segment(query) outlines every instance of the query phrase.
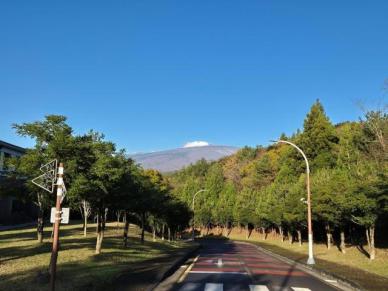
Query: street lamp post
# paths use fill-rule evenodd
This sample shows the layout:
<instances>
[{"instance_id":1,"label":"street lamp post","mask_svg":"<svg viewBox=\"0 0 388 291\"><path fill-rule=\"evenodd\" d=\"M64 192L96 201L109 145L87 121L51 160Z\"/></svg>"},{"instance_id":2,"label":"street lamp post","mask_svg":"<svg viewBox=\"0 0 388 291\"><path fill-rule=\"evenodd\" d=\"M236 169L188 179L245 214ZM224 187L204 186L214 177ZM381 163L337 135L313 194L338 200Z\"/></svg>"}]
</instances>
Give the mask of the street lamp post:
<instances>
[{"instance_id":1,"label":"street lamp post","mask_svg":"<svg viewBox=\"0 0 388 291\"><path fill-rule=\"evenodd\" d=\"M307 197L308 219L308 250L309 254L308 257L307 264L311 265L315 264L315 262L313 254L313 241L312 224L311 203L310 181L310 172L309 163L307 158L305 154L298 146L291 142L282 140L277 140L279 141L272 141L275 142L280 143L284 143L292 146L298 150L302 155L305 161L306 165L306 177Z\"/></svg>"},{"instance_id":2,"label":"street lamp post","mask_svg":"<svg viewBox=\"0 0 388 291\"><path fill-rule=\"evenodd\" d=\"M192 240L196 239L195 238L195 230L194 226L195 228L194 211L194 205L195 199L197 195L198 194L202 192L208 191L206 189L202 189L198 191L194 194L192 202L193 217L192 230Z\"/></svg>"}]
</instances>

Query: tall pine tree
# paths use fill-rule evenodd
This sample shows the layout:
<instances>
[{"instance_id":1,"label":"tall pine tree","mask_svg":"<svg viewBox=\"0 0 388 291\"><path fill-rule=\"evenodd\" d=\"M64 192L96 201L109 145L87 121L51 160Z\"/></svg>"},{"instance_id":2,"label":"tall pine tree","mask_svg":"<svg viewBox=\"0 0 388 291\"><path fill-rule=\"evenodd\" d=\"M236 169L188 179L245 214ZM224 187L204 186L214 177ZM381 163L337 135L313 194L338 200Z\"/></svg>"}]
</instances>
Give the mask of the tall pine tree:
<instances>
[{"instance_id":1,"label":"tall pine tree","mask_svg":"<svg viewBox=\"0 0 388 291\"><path fill-rule=\"evenodd\" d=\"M336 161L335 148L335 144L339 142L336 136L334 127L325 113L324 108L318 99L313 105L304 122L304 130L300 137L299 143L301 147L306 154L311 164L311 168L315 170L319 168L330 168L335 166Z\"/></svg>"}]
</instances>

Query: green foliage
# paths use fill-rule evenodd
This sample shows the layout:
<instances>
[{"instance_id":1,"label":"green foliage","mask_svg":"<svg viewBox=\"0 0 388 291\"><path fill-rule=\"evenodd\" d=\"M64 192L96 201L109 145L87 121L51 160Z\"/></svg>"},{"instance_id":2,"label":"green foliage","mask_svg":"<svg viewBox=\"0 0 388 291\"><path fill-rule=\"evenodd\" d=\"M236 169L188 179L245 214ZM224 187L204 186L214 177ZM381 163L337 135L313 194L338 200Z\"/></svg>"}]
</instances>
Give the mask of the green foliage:
<instances>
[{"instance_id":1,"label":"green foliage","mask_svg":"<svg viewBox=\"0 0 388 291\"><path fill-rule=\"evenodd\" d=\"M323 106L318 99L313 105L304 122L304 129L298 141L302 149L309 158L312 170L327 167L334 167L335 165L336 159L333 151L338 139L335 133L335 129L326 115Z\"/></svg>"},{"instance_id":2,"label":"green foliage","mask_svg":"<svg viewBox=\"0 0 388 291\"><path fill-rule=\"evenodd\" d=\"M306 154L310 163L313 225L324 225L331 229L344 229L352 223L366 227L373 226L379 217L383 217L388 211L388 169L386 143L388 132L387 114L380 110L369 112L361 122L346 122L333 126L327 116L321 103L317 100L313 105L304 122L303 131L298 131L289 138L282 134L281 139L290 141L298 145ZM196 223L226 226L230 221L235 225L245 225L250 224L256 227L268 227L285 228L290 232L307 229L307 215L306 166L302 155L291 146L284 144L277 144L265 148L256 148L244 147L234 155L212 163L200 162L170 176L174 195L190 206L194 193L200 189L209 190L197 197L195 213Z\"/></svg>"},{"instance_id":3,"label":"green foliage","mask_svg":"<svg viewBox=\"0 0 388 291\"><path fill-rule=\"evenodd\" d=\"M103 231L105 226L105 211L109 209L110 211L123 210L136 214L140 217L151 216L157 220L167 224L173 230L187 226L191 214L187 206L171 195L171 188L167 180L159 172L152 170L143 170L130 159L126 158L124 151L118 151L113 142L105 141L103 135L93 131L86 134L77 136L73 135L71 127L66 123L66 116L48 115L44 120L30 123L15 124L14 127L19 135L30 137L36 141L34 148L30 149L15 163L16 167L15 177L9 177L0 184L0 193L12 186L13 191L8 193L13 195L26 189L29 197L39 206L42 216L43 210L53 205L55 196L42 190L30 182L32 178L41 174L39 170L40 166L54 159L64 163L65 173L64 178L68 192L66 202L77 209L82 201L87 201L99 218L98 232ZM202 162L198 168L200 174L202 168L206 169L206 162Z\"/></svg>"}]
</instances>

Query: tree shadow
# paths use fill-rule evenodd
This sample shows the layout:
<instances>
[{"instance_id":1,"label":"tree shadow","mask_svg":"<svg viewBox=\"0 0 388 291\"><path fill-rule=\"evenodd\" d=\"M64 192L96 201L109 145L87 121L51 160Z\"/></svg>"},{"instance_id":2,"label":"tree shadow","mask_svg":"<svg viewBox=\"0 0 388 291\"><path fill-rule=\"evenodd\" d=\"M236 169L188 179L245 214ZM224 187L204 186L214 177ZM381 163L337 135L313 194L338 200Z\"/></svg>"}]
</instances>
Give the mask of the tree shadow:
<instances>
[{"instance_id":1,"label":"tree shadow","mask_svg":"<svg viewBox=\"0 0 388 291\"><path fill-rule=\"evenodd\" d=\"M253 228L248 228L248 240L250 238L253 231Z\"/></svg>"},{"instance_id":2,"label":"tree shadow","mask_svg":"<svg viewBox=\"0 0 388 291\"><path fill-rule=\"evenodd\" d=\"M360 245L357 245L357 249L361 254L365 255L368 259L370 258L370 254L365 250L362 244L358 244Z\"/></svg>"},{"instance_id":3,"label":"tree shadow","mask_svg":"<svg viewBox=\"0 0 388 291\"><path fill-rule=\"evenodd\" d=\"M59 263L57 269L57 290L112 290L110 286L119 273L126 270L132 274L134 282L138 282L139 286L145 282L148 284L150 280L156 280L156 275L160 270L160 266L169 260L174 259L175 255L181 255L182 249L177 250L175 246L164 243L147 241L142 245L137 238L132 236L128 238L129 242L128 248L123 246L121 238L116 236L109 236L104 239L102 253L98 255L94 255L95 240L94 237L86 238L73 238L64 240L60 245L59 256L61 256L61 251L85 248L92 253L87 259L75 262ZM49 290L48 282L49 280L48 266L42 266L28 269L22 273L18 272L9 273L1 276L0 285L0 290ZM45 243L34 246L22 247L11 247L6 250L8 256L13 255L5 260L8 261L51 252L51 243ZM152 256L159 256L156 258L147 258L150 254L151 249L156 251ZM142 278L139 274L147 271L148 280L143 276ZM109 251L104 252L104 248L109 249Z\"/></svg>"},{"instance_id":4,"label":"tree shadow","mask_svg":"<svg viewBox=\"0 0 388 291\"><path fill-rule=\"evenodd\" d=\"M35 255L39 255L45 253L50 253L52 248L52 243L48 241L41 243L36 242L36 243L32 245L22 246L17 246L5 248L1 248L2 255L0 259L0 264L5 262L19 259ZM83 239L73 239L70 241L60 241L59 246L60 250L79 249L87 247L89 249L94 249L94 244L92 241Z\"/></svg>"},{"instance_id":5,"label":"tree shadow","mask_svg":"<svg viewBox=\"0 0 388 291\"><path fill-rule=\"evenodd\" d=\"M287 271L287 274L282 281L280 290L286 289L286 288L289 284L290 278L291 280L292 273L296 266L296 262L294 262Z\"/></svg>"}]
</instances>

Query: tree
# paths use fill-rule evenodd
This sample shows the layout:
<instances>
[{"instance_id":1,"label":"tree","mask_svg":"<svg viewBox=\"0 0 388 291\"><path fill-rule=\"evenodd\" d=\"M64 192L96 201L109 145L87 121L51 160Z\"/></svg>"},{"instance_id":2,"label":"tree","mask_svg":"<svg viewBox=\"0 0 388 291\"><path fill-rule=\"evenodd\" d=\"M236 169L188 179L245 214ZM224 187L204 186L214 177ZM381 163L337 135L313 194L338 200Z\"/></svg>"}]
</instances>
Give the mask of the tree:
<instances>
[{"instance_id":1,"label":"tree","mask_svg":"<svg viewBox=\"0 0 388 291\"><path fill-rule=\"evenodd\" d=\"M296 231L297 232L299 245L303 244L302 243L301 231L306 227L306 206L305 201L306 193L305 182L306 178L305 175L301 175L298 181L289 185L288 188L289 189L285 196L285 206L284 219L288 229L288 235L290 243L294 242L293 241L293 232Z\"/></svg>"},{"instance_id":2,"label":"tree","mask_svg":"<svg viewBox=\"0 0 388 291\"><path fill-rule=\"evenodd\" d=\"M366 112L365 119L361 121L362 129L362 137L358 145L363 155L361 163L362 167L356 172L359 183L356 195L356 202L354 206L354 210L352 216L354 222L364 226L366 229L366 236L370 252L370 258L372 261L375 257L375 225L378 217L388 210L388 159L386 143L388 136L388 115L385 110L378 110Z\"/></svg>"},{"instance_id":3,"label":"tree","mask_svg":"<svg viewBox=\"0 0 388 291\"><path fill-rule=\"evenodd\" d=\"M90 174L93 165L97 159L94 148L97 143L103 141L103 135L92 131L91 130L88 134L74 137L74 143L75 145L73 157L74 165L74 172L69 173L72 183L68 190L68 197L71 205L76 208L79 208L83 221L83 225L84 237L87 233L87 229L88 217L91 215L92 209L89 196L92 195L92 186L89 182Z\"/></svg>"},{"instance_id":4,"label":"tree","mask_svg":"<svg viewBox=\"0 0 388 291\"><path fill-rule=\"evenodd\" d=\"M337 227L340 229L340 248L343 253L345 253L345 233L344 228L350 221L351 206L354 202L354 196L356 184L355 180L346 168L339 168L335 169L321 169L312 177L314 191L313 200L314 209L317 218L323 222L325 226L327 239L327 246L330 250L332 242L332 233L334 228Z\"/></svg>"},{"instance_id":5,"label":"tree","mask_svg":"<svg viewBox=\"0 0 388 291\"><path fill-rule=\"evenodd\" d=\"M312 171L321 168L329 167L334 167L336 162L336 157L333 153L336 144L339 141L335 133L335 129L326 115L323 106L318 99L313 105L304 122L304 129L298 140L298 144L302 149L304 151L310 162Z\"/></svg>"},{"instance_id":6,"label":"tree","mask_svg":"<svg viewBox=\"0 0 388 291\"><path fill-rule=\"evenodd\" d=\"M62 162L68 167L66 171L71 171L73 148L72 131L71 127L66 124L66 117L58 115L47 115L44 121L39 121L30 123L16 124L13 125L18 135L30 137L35 140L35 147L27 150L26 154L21 157L17 170L20 176L27 178L28 198L37 205L39 210L37 226L37 234L39 243L43 241L44 217L44 212L55 198L54 196L32 184L31 179L42 174L39 170L40 166L54 159L57 159Z\"/></svg>"}]
</instances>

